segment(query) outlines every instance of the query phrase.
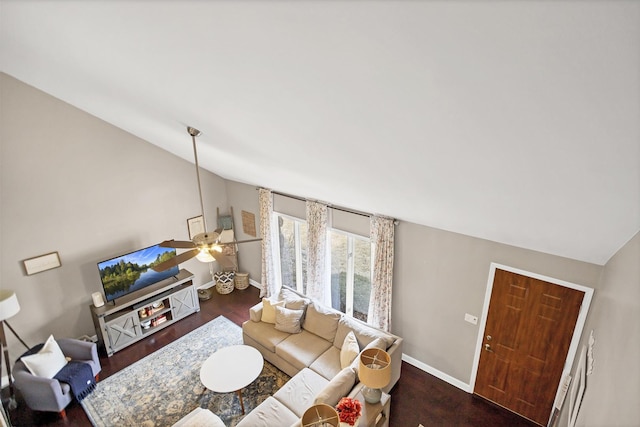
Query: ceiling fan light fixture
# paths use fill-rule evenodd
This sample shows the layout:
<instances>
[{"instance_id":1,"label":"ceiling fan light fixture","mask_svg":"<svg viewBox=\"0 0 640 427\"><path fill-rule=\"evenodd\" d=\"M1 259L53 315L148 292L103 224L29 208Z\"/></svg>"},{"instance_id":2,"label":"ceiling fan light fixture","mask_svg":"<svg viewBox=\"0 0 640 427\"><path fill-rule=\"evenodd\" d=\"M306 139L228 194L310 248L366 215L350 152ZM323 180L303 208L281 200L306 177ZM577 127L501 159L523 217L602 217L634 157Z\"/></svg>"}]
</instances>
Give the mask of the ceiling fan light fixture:
<instances>
[{"instance_id":1,"label":"ceiling fan light fixture","mask_svg":"<svg viewBox=\"0 0 640 427\"><path fill-rule=\"evenodd\" d=\"M215 260L207 248L201 248L196 256L196 259L201 262L207 263L214 262Z\"/></svg>"}]
</instances>

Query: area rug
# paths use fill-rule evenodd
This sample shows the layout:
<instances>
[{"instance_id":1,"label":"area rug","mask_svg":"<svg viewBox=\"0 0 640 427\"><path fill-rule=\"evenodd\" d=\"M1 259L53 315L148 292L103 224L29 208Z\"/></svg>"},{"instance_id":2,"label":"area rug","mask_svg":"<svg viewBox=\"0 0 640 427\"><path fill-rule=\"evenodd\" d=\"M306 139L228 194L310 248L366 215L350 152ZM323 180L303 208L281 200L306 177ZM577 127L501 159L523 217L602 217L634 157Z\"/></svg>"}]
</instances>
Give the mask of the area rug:
<instances>
[{"instance_id":1,"label":"area rug","mask_svg":"<svg viewBox=\"0 0 640 427\"><path fill-rule=\"evenodd\" d=\"M199 406L210 410L221 418L226 426L233 427L243 418L238 395L234 393L219 394L205 389L199 378L199 371L202 364L212 353L221 348L242 343L242 329L222 315L206 324L98 383L95 391L81 403L92 424L97 427L125 426L168 427ZM259 378L242 390L245 409L247 414L288 381L290 377L266 361Z\"/></svg>"}]
</instances>

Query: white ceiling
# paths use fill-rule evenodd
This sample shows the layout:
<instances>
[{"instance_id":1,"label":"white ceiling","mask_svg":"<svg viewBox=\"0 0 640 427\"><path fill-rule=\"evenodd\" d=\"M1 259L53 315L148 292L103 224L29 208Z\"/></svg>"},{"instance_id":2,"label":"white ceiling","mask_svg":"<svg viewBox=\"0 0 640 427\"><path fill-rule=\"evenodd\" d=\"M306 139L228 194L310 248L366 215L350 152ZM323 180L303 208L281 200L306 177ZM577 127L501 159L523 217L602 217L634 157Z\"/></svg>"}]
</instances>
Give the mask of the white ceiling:
<instances>
[{"instance_id":1,"label":"white ceiling","mask_svg":"<svg viewBox=\"0 0 640 427\"><path fill-rule=\"evenodd\" d=\"M640 229L640 1L64 1L0 0L0 67L4 72L192 162L193 156L186 124L204 132L198 141L201 166L223 177L342 206L602 265Z\"/></svg>"}]
</instances>

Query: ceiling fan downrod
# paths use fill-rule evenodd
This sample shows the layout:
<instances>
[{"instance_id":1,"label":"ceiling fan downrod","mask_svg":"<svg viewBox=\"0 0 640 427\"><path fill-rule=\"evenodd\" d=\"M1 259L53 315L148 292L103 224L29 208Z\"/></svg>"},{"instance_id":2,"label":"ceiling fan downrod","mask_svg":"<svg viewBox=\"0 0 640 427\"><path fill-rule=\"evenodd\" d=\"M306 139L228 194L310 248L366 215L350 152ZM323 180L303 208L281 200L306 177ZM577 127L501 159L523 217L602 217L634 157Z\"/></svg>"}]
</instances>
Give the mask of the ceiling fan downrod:
<instances>
[{"instance_id":1,"label":"ceiling fan downrod","mask_svg":"<svg viewBox=\"0 0 640 427\"><path fill-rule=\"evenodd\" d=\"M204 231L207 232L207 228L205 214L204 206L201 187L200 173L196 144L196 137L202 134L198 129L188 126L187 129L188 133L191 135L192 139L197 179L198 188L201 210Z\"/></svg>"}]
</instances>

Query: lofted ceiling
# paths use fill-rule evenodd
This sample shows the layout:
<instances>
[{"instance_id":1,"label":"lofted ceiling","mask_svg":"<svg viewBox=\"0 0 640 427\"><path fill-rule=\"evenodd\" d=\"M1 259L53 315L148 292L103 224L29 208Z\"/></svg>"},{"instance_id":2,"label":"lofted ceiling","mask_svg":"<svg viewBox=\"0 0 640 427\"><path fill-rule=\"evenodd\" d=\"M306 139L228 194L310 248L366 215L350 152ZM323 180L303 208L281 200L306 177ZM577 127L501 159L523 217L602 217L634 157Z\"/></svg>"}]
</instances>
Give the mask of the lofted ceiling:
<instances>
[{"instance_id":1,"label":"lofted ceiling","mask_svg":"<svg viewBox=\"0 0 640 427\"><path fill-rule=\"evenodd\" d=\"M597 264L603 264L640 229L640 1L204 1L68 1L0 0L0 70L187 160L194 161L187 124L200 129L199 158L201 166L225 178L398 219Z\"/></svg>"}]
</instances>

